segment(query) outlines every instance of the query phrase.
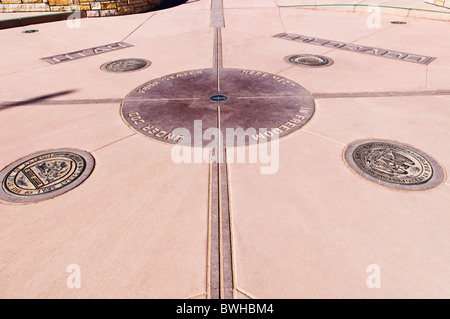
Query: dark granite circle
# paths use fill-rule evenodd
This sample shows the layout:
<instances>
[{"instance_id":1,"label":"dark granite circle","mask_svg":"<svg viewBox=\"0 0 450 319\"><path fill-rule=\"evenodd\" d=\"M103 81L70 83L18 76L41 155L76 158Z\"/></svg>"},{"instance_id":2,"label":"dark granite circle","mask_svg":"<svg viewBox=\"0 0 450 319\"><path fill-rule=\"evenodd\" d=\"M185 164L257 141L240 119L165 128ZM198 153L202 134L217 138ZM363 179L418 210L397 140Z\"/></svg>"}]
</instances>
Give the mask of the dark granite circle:
<instances>
[{"instance_id":1,"label":"dark granite circle","mask_svg":"<svg viewBox=\"0 0 450 319\"><path fill-rule=\"evenodd\" d=\"M332 59L324 56L319 55L305 54L295 54L297 55L293 55L285 57L284 60L288 63L296 66L309 67L323 67L332 65L334 62Z\"/></svg>"},{"instance_id":2,"label":"dark granite circle","mask_svg":"<svg viewBox=\"0 0 450 319\"><path fill-rule=\"evenodd\" d=\"M274 138L282 137L299 129L309 121L313 115L315 107L314 101L309 92L297 83L280 76L260 71L236 69L221 69L218 76L214 69L201 69L175 73L149 81L131 92L125 99L121 106L121 114L125 122L135 131L152 139L171 144L190 146L210 146L215 137L214 131L218 126L219 115L223 141L228 141L225 147L231 147L269 141ZM220 102L210 101L211 97L220 95L228 98Z\"/></svg>"},{"instance_id":3,"label":"dark granite circle","mask_svg":"<svg viewBox=\"0 0 450 319\"><path fill-rule=\"evenodd\" d=\"M25 30L21 32L23 33L32 33L39 32L39 30L35 29L28 29L30 30Z\"/></svg>"},{"instance_id":4,"label":"dark granite circle","mask_svg":"<svg viewBox=\"0 0 450 319\"><path fill-rule=\"evenodd\" d=\"M379 139L369 139L354 142L348 145L344 152L344 159L351 169L363 177L373 182L393 189L411 191L418 191L427 190L439 186L445 179L446 174L444 170L438 162L429 155L411 146L397 142Z\"/></svg>"},{"instance_id":5,"label":"dark granite circle","mask_svg":"<svg viewBox=\"0 0 450 319\"><path fill-rule=\"evenodd\" d=\"M397 24L400 25L407 24L407 22L403 21L392 21L389 23L393 24Z\"/></svg>"},{"instance_id":6,"label":"dark granite circle","mask_svg":"<svg viewBox=\"0 0 450 319\"><path fill-rule=\"evenodd\" d=\"M143 69L149 67L151 64L151 62L147 60L143 59L138 59L133 58L129 59L122 59L106 63L101 66L101 69L108 72L131 72Z\"/></svg>"},{"instance_id":7,"label":"dark granite circle","mask_svg":"<svg viewBox=\"0 0 450 319\"><path fill-rule=\"evenodd\" d=\"M95 161L91 154L81 150L75 149L55 149L32 154L18 160L4 168L0 173L1 188L0 189L0 200L6 202L19 204L34 203L55 197L71 190L79 185L88 178L95 166Z\"/></svg>"}]
</instances>

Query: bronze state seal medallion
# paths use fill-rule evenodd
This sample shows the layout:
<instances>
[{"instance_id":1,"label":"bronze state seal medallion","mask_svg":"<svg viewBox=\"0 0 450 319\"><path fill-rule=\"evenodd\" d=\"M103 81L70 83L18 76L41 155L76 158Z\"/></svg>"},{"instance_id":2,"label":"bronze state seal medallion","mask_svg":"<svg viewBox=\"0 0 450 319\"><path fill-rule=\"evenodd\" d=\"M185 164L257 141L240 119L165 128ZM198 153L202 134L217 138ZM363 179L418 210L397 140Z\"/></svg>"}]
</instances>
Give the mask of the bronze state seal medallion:
<instances>
[{"instance_id":1,"label":"bronze state seal medallion","mask_svg":"<svg viewBox=\"0 0 450 319\"><path fill-rule=\"evenodd\" d=\"M437 161L427 154L411 146L392 141L382 140L366 140L352 143L346 149L344 155L347 164L357 173L363 177L381 185L400 190L410 190L414 191L431 189L441 184L445 178L445 173L443 169Z\"/></svg>"}]
</instances>

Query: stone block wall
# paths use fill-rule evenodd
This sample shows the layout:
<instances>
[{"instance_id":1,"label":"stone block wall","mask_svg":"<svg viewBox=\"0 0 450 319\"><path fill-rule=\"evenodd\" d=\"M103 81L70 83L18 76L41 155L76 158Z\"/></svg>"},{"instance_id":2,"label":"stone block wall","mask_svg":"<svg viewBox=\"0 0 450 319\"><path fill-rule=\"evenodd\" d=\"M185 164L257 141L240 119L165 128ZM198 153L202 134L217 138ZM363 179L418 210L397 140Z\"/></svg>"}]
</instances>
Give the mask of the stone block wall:
<instances>
[{"instance_id":1,"label":"stone block wall","mask_svg":"<svg viewBox=\"0 0 450 319\"><path fill-rule=\"evenodd\" d=\"M149 10L161 4L165 0L108 0L104 1L100 0L96 1L90 0L0 0L0 12L55 12L84 11L88 17L98 17L120 15L144 12Z\"/></svg>"}]
</instances>

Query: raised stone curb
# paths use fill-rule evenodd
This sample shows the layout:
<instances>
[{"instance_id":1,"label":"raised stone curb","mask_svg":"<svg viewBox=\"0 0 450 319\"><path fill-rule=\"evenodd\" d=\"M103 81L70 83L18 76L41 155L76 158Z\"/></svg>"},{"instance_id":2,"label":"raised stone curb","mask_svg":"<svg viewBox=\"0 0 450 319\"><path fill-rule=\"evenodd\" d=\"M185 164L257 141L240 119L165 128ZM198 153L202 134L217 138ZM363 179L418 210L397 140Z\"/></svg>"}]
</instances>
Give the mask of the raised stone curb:
<instances>
[{"instance_id":1,"label":"raised stone curb","mask_svg":"<svg viewBox=\"0 0 450 319\"><path fill-rule=\"evenodd\" d=\"M162 4L165 0L128 0L124 1L120 0L100 1L78 0L0 0L0 12L8 13L11 12L44 12L77 11L79 10L85 12L84 16L91 17L98 17L131 14L148 11Z\"/></svg>"}]
</instances>

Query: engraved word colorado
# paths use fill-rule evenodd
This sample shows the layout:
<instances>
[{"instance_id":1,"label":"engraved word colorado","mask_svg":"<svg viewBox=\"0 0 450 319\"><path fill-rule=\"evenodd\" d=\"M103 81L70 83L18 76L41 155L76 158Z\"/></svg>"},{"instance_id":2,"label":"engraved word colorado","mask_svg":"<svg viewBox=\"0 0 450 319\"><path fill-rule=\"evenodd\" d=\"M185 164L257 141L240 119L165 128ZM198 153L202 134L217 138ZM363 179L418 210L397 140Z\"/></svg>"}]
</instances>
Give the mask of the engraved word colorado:
<instances>
[{"instance_id":1,"label":"engraved word colorado","mask_svg":"<svg viewBox=\"0 0 450 319\"><path fill-rule=\"evenodd\" d=\"M272 36L278 38L299 42L316 45L328 47L337 49L350 51L367 54L404 61L422 64L427 65L437 58L415 54L414 54L397 51L364 46L342 42L323 39L295 34L282 33Z\"/></svg>"}]
</instances>

